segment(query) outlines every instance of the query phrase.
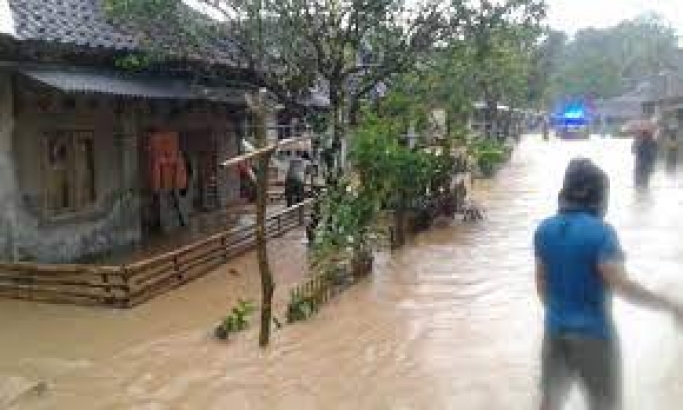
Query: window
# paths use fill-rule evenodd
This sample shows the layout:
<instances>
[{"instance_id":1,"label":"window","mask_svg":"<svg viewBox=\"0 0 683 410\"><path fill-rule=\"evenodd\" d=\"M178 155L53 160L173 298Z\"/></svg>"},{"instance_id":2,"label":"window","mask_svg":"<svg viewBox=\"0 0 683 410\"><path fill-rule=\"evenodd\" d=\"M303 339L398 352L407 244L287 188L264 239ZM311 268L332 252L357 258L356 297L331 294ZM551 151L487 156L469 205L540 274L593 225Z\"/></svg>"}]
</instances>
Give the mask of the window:
<instances>
[{"instance_id":1,"label":"window","mask_svg":"<svg viewBox=\"0 0 683 410\"><path fill-rule=\"evenodd\" d=\"M56 215L78 211L91 206L96 201L94 147L93 142L93 133L89 131L59 131L48 133L45 143L45 203L47 215Z\"/></svg>"}]
</instances>

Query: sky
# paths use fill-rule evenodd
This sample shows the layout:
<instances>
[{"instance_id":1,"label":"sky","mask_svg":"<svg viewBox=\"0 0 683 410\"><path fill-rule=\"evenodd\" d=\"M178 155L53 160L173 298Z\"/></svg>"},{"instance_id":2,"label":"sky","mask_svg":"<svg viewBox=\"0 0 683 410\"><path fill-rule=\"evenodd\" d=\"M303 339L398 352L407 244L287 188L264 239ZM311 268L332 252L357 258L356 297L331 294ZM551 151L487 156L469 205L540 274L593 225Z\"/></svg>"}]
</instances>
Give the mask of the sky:
<instances>
[{"instance_id":1,"label":"sky","mask_svg":"<svg viewBox=\"0 0 683 410\"><path fill-rule=\"evenodd\" d=\"M662 15L669 24L676 29L679 35L683 35L683 0L547 0L549 7L549 23L551 27L572 34L581 28L592 27L604 28L615 25L622 21L647 12L653 11Z\"/></svg>"},{"instance_id":2,"label":"sky","mask_svg":"<svg viewBox=\"0 0 683 410\"><path fill-rule=\"evenodd\" d=\"M14 29L9 19L10 15L9 5L7 0L0 0L0 34L4 33L9 34L13 33Z\"/></svg>"}]
</instances>

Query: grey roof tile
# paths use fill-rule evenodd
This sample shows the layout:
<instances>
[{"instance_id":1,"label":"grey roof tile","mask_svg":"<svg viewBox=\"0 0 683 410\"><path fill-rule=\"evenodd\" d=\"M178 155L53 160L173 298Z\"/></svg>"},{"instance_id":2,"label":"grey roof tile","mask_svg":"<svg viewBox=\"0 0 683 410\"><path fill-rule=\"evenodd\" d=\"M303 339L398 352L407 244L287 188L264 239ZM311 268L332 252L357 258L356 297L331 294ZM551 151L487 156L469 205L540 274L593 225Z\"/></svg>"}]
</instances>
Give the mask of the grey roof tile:
<instances>
[{"instance_id":1,"label":"grey roof tile","mask_svg":"<svg viewBox=\"0 0 683 410\"><path fill-rule=\"evenodd\" d=\"M183 35L171 30L167 27L154 27L153 32L156 44L150 44L141 39L141 33L113 22L107 17L102 0L8 0L14 18L16 39L20 41L41 41L67 44L83 47L103 48L118 51L139 51L147 49L166 50L185 50L188 57L217 62L228 65L234 65L234 48L228 39L207 41L199 47L186 43ZM186 11L189 18L202 19L206 18L188 7Z\"/></svg>"},{"instance_id":2,"label":"grey roof tile","mask_svg":"<svg viewBox=\"0 0 683 410\"><path fill-rule=\"evenodd\" d=\"M109 48L117 50L136 50L140 45L135 36L124 29L113 24L107 19L101 0L8 0L15 21L16 35L19 40L32 40L98 47Z\"/></svg>"},{"instance_id":3,"label":"grey roof tile","mask_svg":"<svg viewBox=\"0 0 683 410\"><path fill-rule=\"evenodd\" d=\"M73 67L69 68L65 67L54 68L44 67L34 67L32 68L22 68L17 71L43 84L66 92L81 93L110 94L131 97L139 97L157 99L197 100L217 101L240 105L245 105L245 89L206 86L192 83L184 79L174 79L170 77L160 77L145 75Z\"/></svg>"}]
</instances>

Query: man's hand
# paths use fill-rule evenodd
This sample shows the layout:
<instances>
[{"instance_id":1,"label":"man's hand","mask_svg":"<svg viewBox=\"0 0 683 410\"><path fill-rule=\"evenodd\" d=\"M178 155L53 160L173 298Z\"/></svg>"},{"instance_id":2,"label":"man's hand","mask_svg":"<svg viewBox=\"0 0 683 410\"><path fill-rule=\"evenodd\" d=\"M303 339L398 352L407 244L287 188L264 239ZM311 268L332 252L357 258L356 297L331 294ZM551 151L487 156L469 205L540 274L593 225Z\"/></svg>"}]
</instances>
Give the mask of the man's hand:
<instances>
[{"instance_id":1,"label":"man's hand","mask_svg":"<svg viewBox=\"0 0 683 410\"><path fill-rule=\"evenodd\" d=\"M655 310L664 310L672 312L679 323L683 324L683 305L675 302L666 297L655 293L647 289L640 284L630 279L622 263L603 263L599 265L599 271L606 284L615 292L635 304Z\"/></svg>"}]
</instances>

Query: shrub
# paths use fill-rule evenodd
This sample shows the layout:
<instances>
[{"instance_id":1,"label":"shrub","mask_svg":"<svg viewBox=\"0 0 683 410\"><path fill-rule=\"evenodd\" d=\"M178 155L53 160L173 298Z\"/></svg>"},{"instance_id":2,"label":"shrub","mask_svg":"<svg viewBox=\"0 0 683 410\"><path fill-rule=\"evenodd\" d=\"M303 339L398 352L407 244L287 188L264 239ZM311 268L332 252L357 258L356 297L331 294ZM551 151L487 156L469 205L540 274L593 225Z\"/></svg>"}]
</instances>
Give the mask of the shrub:
<instances>
[{"instance_id":1,"label":"shrub","mask_svg":"<svg viewBox=\"0 0 683 410\"><path fill-rule=\"evenodd\" d=\"M256 309L255 304L251 301L238 299L237 305L231 310L230 314L223 319L216 328L214 334L219 339L224 340L229 338L230 334L245 330L249 325L250 316L253 314Z\"/></svg>"}]
</instances>

